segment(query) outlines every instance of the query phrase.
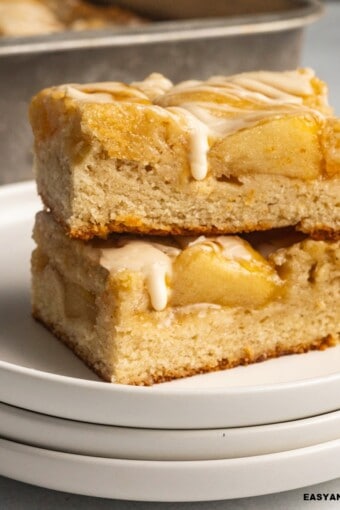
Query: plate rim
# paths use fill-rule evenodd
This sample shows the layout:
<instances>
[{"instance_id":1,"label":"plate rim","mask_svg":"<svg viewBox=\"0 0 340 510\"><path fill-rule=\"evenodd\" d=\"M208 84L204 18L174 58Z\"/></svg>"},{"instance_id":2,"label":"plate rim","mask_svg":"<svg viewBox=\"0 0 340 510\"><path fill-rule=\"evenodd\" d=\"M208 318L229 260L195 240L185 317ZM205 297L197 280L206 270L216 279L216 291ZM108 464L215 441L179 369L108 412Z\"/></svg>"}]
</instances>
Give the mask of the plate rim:
<instances>
[{"instance_id":1,"label":"plate rim","mask_svg":"<svg viewBox=\"0 0 340 510\"><path fill-rule=\"evenodd\" d=\"M0 437L39 448L103 458L109 458L157 461L197 461L238 458L264 455L322 444L329 441L339 439L340 409L332 412L303 419L270 424L240 427L229 427L210 429L151 429L96 424L65 419L28 410L0 402Z\"/></svg>"},{"instance_id":2,"label":"plate rim","mask_svg":"<svg viewBox=\"0 0 340 510\"><path fill-rule=\"evenodd\" d=\"M244 458L194 461L156 461L104 458L53 451L0 438L0 474L31 484L58 490L92 496L139 501L175 502L225 500L269 494L300 488L338 478L340 474L340 439L303 448L282 452ZM68 472L78 464L77 476L62 480L61 472L65 473L65 463ZM35 468L28 470L21 467L23 458L31 464L35 463ZM93 482L83 484L84 478ZM152 479L151 491L147 484ZM96 482L96 477L101 477L100 483ZM330 455L336 462L329 462ZM50 481L46 483L46 476L50 476ZM280 468L284 471L279 477ZM79 465L82 471L79 477ZM106 477L101 476L105 471ZM61 471L62 462L64 466Z\"/></svg>"},{"instance_id":3,"label":"plate rim","mask_svg":"<svg viewBox=\"0 0 340 510\"><path fill-rule=\"evenodd\" d=\"M0 371L2 369L11 372L18 372L34 379L47 379L47 380L68 385L91 388L100 391L105 388L105 391L127 393L141 393L149 396L151 391L156 391L160 393L178 396L179 398L191 396L192 393L201 395L202 393L213 394L233 395L255 393L278 392L290 389L298 389L312 386L331 383L336 381L340 381L340 372L314 378L308 378L299 380L295 382L286 382L267 384L260 384L251 386L229 387L217 386L204 388L194 387L187 388L156 385L150 386L137 386L113 383L109 383L104 381L88 380L44 371L4 361L0 359Z\"/></svg>"}]
</instances>

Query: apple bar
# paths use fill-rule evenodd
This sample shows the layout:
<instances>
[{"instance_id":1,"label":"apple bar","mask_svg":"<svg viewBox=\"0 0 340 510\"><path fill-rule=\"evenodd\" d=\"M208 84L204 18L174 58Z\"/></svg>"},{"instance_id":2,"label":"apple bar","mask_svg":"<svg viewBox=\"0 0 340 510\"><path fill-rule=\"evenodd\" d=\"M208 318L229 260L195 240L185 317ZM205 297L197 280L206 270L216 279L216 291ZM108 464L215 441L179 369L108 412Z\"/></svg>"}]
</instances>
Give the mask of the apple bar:
<instances>
[{"instance_id":1,"label":"apple bar","mask_svg":"<svg viewBox=\"0 0 340 510\"><path fill-rule=\"evenodd\" d=\"M59 32L66 30L76 30L76 31L119 27L122 26L138 26L147 21L126 9L121 8L117 6L101 5L96 5L89 1L81 0L0 0L0 37L19 37L34 36Z\"/></svg>"},{"instance_id":2,"label":"apple bar","mask_svg":"<svg viewBox=\"0 0 340 510\"><path fill-rule=\"evenodd\" d=\"M302 234L287 230L252 234L245 236L158 237L111 234L106 241L99 239L85 241L68 238L49 212L40 212L37 216L33 235L37 246L32 256L32 295L33 315L63 342L104 380L124 384L145 385L260 361L290 353L300 353L313 349L320 349L337 344L340 339L340 276L339 241L313 240Z\"/></svg>"},{"instance_id":3,"label":"apple bar","mask_svg":"<svg viewBox=\"0 0 340 510\"><path fill-rule=\"evenodd\" d=\"M340 230L340 120L332 116L327 100L327 86L308 69L284 72L254 72L225 77L214 77L204 81L193 80L174 85L166 78L157 74L129 85L115 82L61 85L43 90L31 102L30 117L35 139L35 168L38 190L46 206L70 236L86 240L96 236L104 237L111 232L127 232L165 235L228 234L292 226L316 239L338 239Z\"/></svg>"}]
</instances>

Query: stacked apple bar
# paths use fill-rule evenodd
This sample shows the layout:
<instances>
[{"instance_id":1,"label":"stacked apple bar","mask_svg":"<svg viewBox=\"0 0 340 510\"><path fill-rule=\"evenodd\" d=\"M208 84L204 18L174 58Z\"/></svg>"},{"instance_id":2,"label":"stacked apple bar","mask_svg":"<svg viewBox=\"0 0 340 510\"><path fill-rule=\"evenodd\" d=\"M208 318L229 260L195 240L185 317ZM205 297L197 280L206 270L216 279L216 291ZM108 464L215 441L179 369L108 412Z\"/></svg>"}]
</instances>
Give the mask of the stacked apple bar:
<instances>
[{"instance_id":1,"label":"stacked apple bar","mask_svg":"<svg viewBox=\"0 0 340 510\"><path fill-rule=\"evenodd\" d=\"M35 140L35 163L37 186L46 208L37 215L34 236L37 246L32 256L32 314L77 354L105 380L126 384L144 385L248 363L290 353L298 353L337 344L340 339L340 120L333 117L327 102L327 86L308 69L280 73L258 72L174 84L157 73L129 85L116 82L62 85L41 91L32 101L30 114Z\"/></svg>"}]
</instances>

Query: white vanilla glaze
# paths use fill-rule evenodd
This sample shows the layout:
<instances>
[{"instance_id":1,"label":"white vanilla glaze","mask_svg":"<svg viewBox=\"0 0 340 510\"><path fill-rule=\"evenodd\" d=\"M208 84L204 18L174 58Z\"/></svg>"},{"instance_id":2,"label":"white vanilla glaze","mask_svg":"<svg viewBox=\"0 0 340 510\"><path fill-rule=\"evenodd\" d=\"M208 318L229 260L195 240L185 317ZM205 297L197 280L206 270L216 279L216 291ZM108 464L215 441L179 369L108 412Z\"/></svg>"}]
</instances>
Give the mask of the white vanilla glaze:
<instances>
[{"instance_id":1,"label":"white vanilla glaze","mask_svg":"<svg viewBox=\"0 0 340 510\"><path fill-rule=\"evenodd\" d=\"M249 244L238 236L218 236L213 242L218 245L224 257L228 259L235 260L248 260L248 261L253 259L252 254L250 250Z\"/></svg>"},{"instance_id":2,"label":"white vanilla glaze","mask_svg":"<svg viewBox=\"0 0 340 510\"><path fill-rule=\"evenodd\" d=\"M255 124L266 118L278 118L284 115L292 115L301 114L316 117L320 121L324 121L324 114L319 110L311 108L305 104L306 98L314 95L312 80L314 73L311 69L300 70L281 73L267 72L259 72L245 73L227 77L214 77L204 82L196 81L189 81L181 83L171 89L165 94L159 97L155 102L173 112L175 107L177 111L185 110L191 114L188 123L188 128L191 135L190 154L191 169L193 177L199 180L206 178L208 170L208 161L209 141L224 137L244 128ZM326 90L321 99L321 105L327 107Z\"/></svg>"},{"instance_id":3,"label":"white vanilla glaze","mask_svg":"<svg viewBox=\"0 0 340 510\"><path fill-rule=\"evenodd\" d=\"M207 160L209 148L209 140L208 142L209 131L206 124L192 114L189 109L178 107L169 107L167 110L183 119L189 131L190 137L190 145L189 149L190 159L190 166L192 177L196 180L202 180L206 177L207 171Z\"/></svg>"},{"instance_id":4,"label":"white vanilla glaze","mask_svg":"<svg viewBox=\"0 0 340 510\"><path fill-rule=\"evenodd\" d=\"M196 238L192 237L174 237L167 242L162 239L157 239L158 243L148 238L140 239L126 236L117 241L105 241L105 244L94 244L100 251L100 264L110 272L115 273L127 270L141 272L144 276L152 307L158 311L166 309L171 290L168 283L171 279L173 271L173 263L177 256L184 250L197 245L204 250L208 249L220 253L229 261L252 260L253 254L249 244L238 236L224 236L210 237L200 236Z\"/></svg>"},{"instance_id":5,"label":"white vanilla glaze","mask_svg":"<svg viewBox=\"0 0 340 510\"><path fill-rule=\"evenodd\" d=\"M144 275L152 306L157 311L163 310L166 306L168 301L168 289L166 281L167 277L171 278L172 270L172 259L170 254L174 255L178 253L174 248L169 249L163 249L163 245L141 240L134 239L127 242L122 246L114 246L101 249L100 264L111 272L119 272L125 270L129 270L143 273Z\"/></svg>"},{"instance_id":6,"label":"white vanilla glaze","mask_svg":"<svg viewBox=\"0 0 340 510\"><path fill-rule=\"evenodd\" d=\"M64 85L65 94L80 101L93 102L112 102L123 97L126 100L144 100L149 106L157 108L157 112L163 111L187 130L189 134L189 160L192 176L196 180L204 180L208 171L208 149L215 140L256 124L267 118L279 118L283 116L300 114L316 118L322 123L326 117L322 110L327 108L327 93L325 85L318 94L319 109L308 106L305 101L316 94L311 83L315 73L309 69L277 73L263 71L244 73L227 77L217 76L204 81L192 80L183 82L175 86L164 76L154 73L141 82L135 82L128 86L122 83L113 82L84 85Z\"/></svg>"},{"instance_id":7,"label":"white vanilla glaze","mask_svg":"<svg viewBox=\"0 0 340 510\"><path fill-rule=\"evenodd\" d=\"M104 82L102 83L92 83L84 85L74 84L70 84L58 87L59 89L65 91L65 96L82 102L93 103L112 103L123 98L126 100L130 99L139 99L143 100L147 99L144 93L134 88L118 82Z\"/></svg>"},{"instance_id":8,"label":"white vanilla glaze","mask_svg":"<svg viewBox=\"0 0 340 510\"><path fill-rule=\"evenodd\" d=\"M132 82L131 85L136 88L142 92L152 101L156 98L169 91L173 87L173 83L168 79L162 75L158 73L153 73L142 81L136 82Z\"/></svg>"},{"instance_id":9,"label":"white vanilla glaze","mask_svg":"<svg viewBox=\"0 0 340 510\"><path fill-rule=\"evenodd\" d=\"M240 237L232 235L226 236L207 237L203 235L198 237L178 237L178 241L182 249L198 245L203 249L208 249L222 254L227 260L252 260L252 254L249 243Z\"/></svg>"}]
</instances>

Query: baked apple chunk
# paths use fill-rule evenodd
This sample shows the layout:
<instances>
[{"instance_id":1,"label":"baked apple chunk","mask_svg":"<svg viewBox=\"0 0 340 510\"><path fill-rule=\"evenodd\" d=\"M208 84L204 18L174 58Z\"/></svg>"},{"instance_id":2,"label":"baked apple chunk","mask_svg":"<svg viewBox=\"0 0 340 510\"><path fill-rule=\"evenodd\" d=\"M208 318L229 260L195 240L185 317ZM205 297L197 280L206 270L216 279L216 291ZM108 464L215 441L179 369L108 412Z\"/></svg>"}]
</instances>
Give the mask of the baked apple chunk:
<instances>
[{"instance_id":1,"label":"baked apple chunk","mask_svg":"<svg viewBox=\"0 0 340 510\"><path fill-rule=\"evenodd\" d=\"M200 238L190 243L175 259L173 265L172 293L171 302L174 306L182 306L197 303L212 303L223 306L237 306L254 308L264 305L277 293L282 286L282 282L269 262L252 248L249 243L236 236L222 236L215 238Z\"/></svg>"}]
</instances>

